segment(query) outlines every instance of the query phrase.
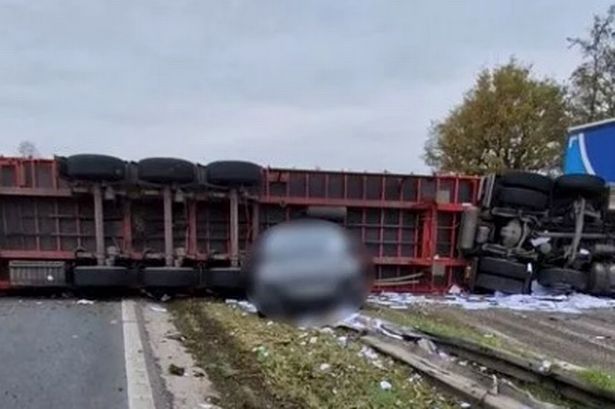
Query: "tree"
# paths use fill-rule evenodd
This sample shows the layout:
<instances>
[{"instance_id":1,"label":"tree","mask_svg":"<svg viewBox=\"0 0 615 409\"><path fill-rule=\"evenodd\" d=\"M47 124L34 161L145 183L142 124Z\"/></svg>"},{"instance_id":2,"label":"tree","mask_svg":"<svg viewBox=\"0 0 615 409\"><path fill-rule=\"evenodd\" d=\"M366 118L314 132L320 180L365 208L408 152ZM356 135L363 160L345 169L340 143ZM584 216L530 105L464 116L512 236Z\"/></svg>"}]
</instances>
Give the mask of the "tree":
<instances>
[{"instance_id":1,"label":"tree","mask_svg":"<svg viewBox=\"0 0 615 409\"><path fill-rule=\"evenodd\" d=\"M579 48L583 56L583 62L571 73L569 96L572 116L575 123L591 122L615 116L615 4L608 9L606 16L594 16L592 27L589 32L588 38L568 38L570 46Z\"/></svg>"},{"instance_id":2,"label":"tree","mask_svg":"<svg viewBox=\"0 0 615 409\"><path fill-rule=\"evenodd\" d=\"M564 90L552 80L547 79L539 80L532 77L530 67L521 65L512 58L509 63L491 70L486 69L479 73L473 88L465 95L462 103L451 111L445 119L432 125L424 156L426 163L436 170L475 174L482 174L510 169L522 169L549 172L559 165L568 122Z\"/></svg>"},{"instance_id":3,"label":"tree","mask_svg":"<svg viewBox=\"0 0 615 409\"><path fill-rule=\"evenodd\" d=\"M18 149L18 151L21 156L26 158L37 157L38 155L38 151L35 145L30 141L23 141L19 144Z\"/></svg>"}]
</instances>

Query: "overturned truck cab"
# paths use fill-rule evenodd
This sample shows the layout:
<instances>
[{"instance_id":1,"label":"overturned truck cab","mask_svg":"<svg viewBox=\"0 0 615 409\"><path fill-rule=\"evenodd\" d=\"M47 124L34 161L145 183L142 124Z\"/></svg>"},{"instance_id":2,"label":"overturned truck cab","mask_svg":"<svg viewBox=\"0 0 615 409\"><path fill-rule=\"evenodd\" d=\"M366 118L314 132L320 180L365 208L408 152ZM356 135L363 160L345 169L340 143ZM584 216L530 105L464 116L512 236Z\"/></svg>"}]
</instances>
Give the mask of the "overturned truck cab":
<instances>
[{"instance_id":1,"label":"overturned truck cab","mask_svg":"<svg viewBox=\"0 0 615 409\"><path fill-rule=\"evenodd\" d=\"M599 294L613 294L615 290L615 208L609 188L604 179L598 176L586 174L566 174L553 179L536 173L517 171L513 171L498 175L489 175L481 181L480 198L477 204L467 207L463 213L458 244L460 251L471 259L470 287L477 290L501 291L508 293L530 293L532 280L537 280L541 285L566 291L571 290Z\"/></svg>"}]
</instances>

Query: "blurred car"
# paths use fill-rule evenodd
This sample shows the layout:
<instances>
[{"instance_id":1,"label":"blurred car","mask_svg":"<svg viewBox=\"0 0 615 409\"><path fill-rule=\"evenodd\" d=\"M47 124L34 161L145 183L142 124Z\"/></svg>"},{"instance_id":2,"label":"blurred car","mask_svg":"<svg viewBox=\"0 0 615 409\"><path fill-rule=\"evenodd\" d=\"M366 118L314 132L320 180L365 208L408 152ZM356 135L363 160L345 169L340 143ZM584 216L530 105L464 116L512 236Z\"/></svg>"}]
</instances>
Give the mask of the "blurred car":
<instances>
[{"instance_id":1,"label":"blurred car","mask_svg":"<svg viewBox=\"0 0 615 409\"><path fill-rule=\"evenodd\" d=\"M340 226L329 221L305 219L284 223L273 227L264 233L254 246L246 267L249 297L261 314L275 318L314 323L335 320L360 308L368 293L372 282L371 265L362 245Z\"/></svg>"}]
</instances>

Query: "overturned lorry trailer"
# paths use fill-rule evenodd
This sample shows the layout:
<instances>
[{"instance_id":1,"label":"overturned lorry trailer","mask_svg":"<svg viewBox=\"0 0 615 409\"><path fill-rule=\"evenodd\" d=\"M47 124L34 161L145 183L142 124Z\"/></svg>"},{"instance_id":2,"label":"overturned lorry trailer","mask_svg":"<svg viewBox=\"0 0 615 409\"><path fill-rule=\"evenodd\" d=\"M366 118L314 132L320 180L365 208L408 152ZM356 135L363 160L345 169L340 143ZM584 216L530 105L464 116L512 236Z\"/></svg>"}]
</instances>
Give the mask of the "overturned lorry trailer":
<instances>
[{"instance_id":1,"label":"overturned lorry trailer","mask_svg":"<svg viewBox=\"0 0 615 409\"><path fill-rule=\"evenodd\" d=\"M228 289L241 286L240 270L247 251L260 232L275 224L302 217L332 217L360 239L370 252L375 266L375 289L432 293L445 292L453 283L462 284L467 263L456 248L458 228L464 206L477 200L479 179L467 176L426 176L265 168L246 162L228 161L214 162L204 166L177 159L151 158L134 163L102 155L77 155L66 158L42 159L1 157L0 165L0 287L6 289L30 287L137 287L173 289L211 288Z\"/></svg>"}]
</instances>

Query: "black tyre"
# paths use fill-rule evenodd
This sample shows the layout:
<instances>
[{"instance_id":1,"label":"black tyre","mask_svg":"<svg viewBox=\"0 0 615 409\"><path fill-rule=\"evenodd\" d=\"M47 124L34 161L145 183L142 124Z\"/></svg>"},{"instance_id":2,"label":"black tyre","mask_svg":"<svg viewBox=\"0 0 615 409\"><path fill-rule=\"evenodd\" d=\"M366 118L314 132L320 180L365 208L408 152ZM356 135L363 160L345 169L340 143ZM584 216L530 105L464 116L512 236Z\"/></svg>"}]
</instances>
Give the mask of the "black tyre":
<instances>
[{"instance_id":1,"label":"black tyre","mask_svg":"<svg viewBox=\"0 0 615 409\"><path fill-rule=\"evenodd\" d=\"M491 291L497 291L509 294L526 294L530 292L530 280L518 280L511 278L488 274L477 274L474 284L474 289L481 289Z\"/></svg>"},{"instance_id":2,"label":"black tyre","mask_svg":"<svg viewBox=\"0 0 615 409\"><path fill-rule=\"evenodd\" d=\"M205 287L210 288L228 290L236 290L245 289L245 284L243 276L240 269L236 268L214 268L202 271L203 276L201 281Z\"/></svg>"},{"instance_id":3,"label":"black tyre","mask_svg":"<svg viewBox=\"0 0 615 409\"><path fill-rule=\"evenodd\" d=\"M609 266L602 263L594 263L591 268L589 274L587 291L591 294L600 295L610 295L611 291L611 272Z\"/></svg>"},{"instance_id":4,"label":"black tyre","mask_svg":"<svg viewBox=\"0 0 615 409\"><path fill-rule=\"evenodd\" d=\"M206 170L206 177L208 182L215 185L220 185L229 187L238 186L258 186L261 182L262 168L258 165L250 162L240 161L216 161L207 165Z\"/></svg>"},{"instance_id":5,"label":"black tyre","mask_svg":"<svg viewBox=\"0 0 615 409\"><path fill-rule=\"evenodd\" d=\"M483 257L479 259L478 268L479 273L489 274L516 279L523 280L529 279L531 277L531 273L529 272L526 264L495 257Z\"/></svg>"},{"instance_id":6,"label":"black tyre","mask_svg":"<svg viewBox=\"0 0 615 409\"><path fill-rule=\"evenodd\" d=\"M499 179L499 183L503 186L516 187L538 191L548 195L550 194L553 186L553 181L548 177L537 173L518 171L510 171L503 174Z\"/></svg>"},{"instance_id":7,"label":"black tyre","mask_svg":"<svg viewBox=\"0 0 615 409\"><path fill-rule=\"evenodd\" d=\"M554 196L559 197L577 197L579 196L589 198L599 197L606 193L606 184L605 180L598 176L583 174L567 174L559 177L555 180L554 191Z\"/></svg>"},{"instance_id":8,"label":"black tyre","mask_svg":"<svg viewBox=\"0 0 615 409\"><path fill-rule=\"evenodd\" d=\"M165 184L169 183L186 184L196 182L196 168L195 164L185 160L173 158L148 158L139 161L137 165L138 177L142 180L149 182Z\"/></svg>"},{"instance_id":9,"label":"black tyre","mask_svg":"<svg viewBox=\"0 0 615 409\"><path fill-rule=\"evenodd\" d=\"M135 272L124 267L98 266L80 266L73 269L73 282L75 286L80 287L131 287L137 285L137 277Z\"/></svg>"},{"instance_id":10,"label":"black tyre","mask_svg":"<svg viewBox=\"0 0 615 409\"><path fill-rule=\"evenodd\" d=\"M549 196L538 191L514 187L501 187L496 191L497 203L501 206L533 210L542 210L546 209L549 203Z\"/></svg>"},{"instance_id":11,"label":"black tyre","mask_svg":"<svg viewBox=\"0 0 615 409\"><path fill-rule=\"evenodd\" d=\"M118 181L125 178L126 170L126 163L122 160L112 156L92 154L78 154L66 158L60 161L60 171L70 178L79 180L100 181Z\"/></svg>"},{"instance_id":12,"label":"black tyre","mask_svg":"<svg viewBox=\"0 0 615 409\"><path fill-rule=\"evenodd\" d=\"M161 288L196 288L198 284L198 274L195 269L186 267L148 267L143 270L141 274L141 284L146 287Z\"/></svg>"},{"instance_id":13,"label":"black tyre","mask_svg":"<svg viewBox=\"0 0 615 409\"><path fill-rule=\"evenodd\" d=\"M537 280L542 286L564 289L571 289L579 291L585 291L588 287L589 282L588 275L582 271L564 268L553 267L541 270L537 274Z\"/></svg>"}]
</instances>

